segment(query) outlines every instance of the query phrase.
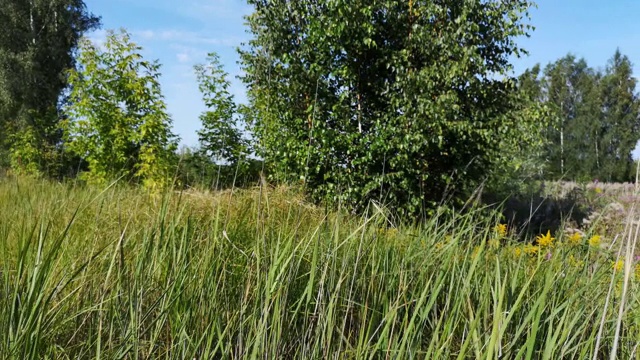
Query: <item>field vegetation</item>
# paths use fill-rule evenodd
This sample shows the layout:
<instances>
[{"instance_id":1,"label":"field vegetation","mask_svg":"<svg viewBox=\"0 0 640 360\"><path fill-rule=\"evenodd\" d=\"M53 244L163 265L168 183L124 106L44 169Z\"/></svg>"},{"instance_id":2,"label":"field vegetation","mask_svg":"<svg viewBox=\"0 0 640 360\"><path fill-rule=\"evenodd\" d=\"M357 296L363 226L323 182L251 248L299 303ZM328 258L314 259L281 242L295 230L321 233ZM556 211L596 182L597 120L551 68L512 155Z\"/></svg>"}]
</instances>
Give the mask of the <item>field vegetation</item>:
<instances>
[{"instance_id":1,"label":"field vegetation","mask_svg":"<svg viewBox=\"0 0 640 360\"><path fill-rule=\"evenodd\" d=\"M141 358L445 358L600 359L616 353L619 358L635 358L640 334L639 298L640 266L633 254L639 229L635 221L612 242L598 232L541 234L530 242L521 242L514 229L481 207L461 213L438 214L416 226L396 225L383 207L371 206L362 217L311 206L293 189L282 187L213 192L175 192L153 195L138 189L115 185L104 189L13 178L0 182L0 328L0 355L14 359Z\"/></svg>"},{"instance_id":2,"label":"field vegetation","mask_svg":"<svg viewBox=\"0 0 640 360\"><path fill-rule=\"evenodd\" d=\"M631 59L618 50L598 69L571 54L514 75L514 63L527 54L517 41L534 33L530 0L384 0L246 0L252 13L245 17L249 40L236 48L247 101L239 102L222 58L213 51L193 69L203 104L196 144L180 149L174 121L164 100L161 63L144 58L145 51L126 29L105 31L99 42L86 36L102 24L81 0L4 0L0 10L0 190L0 359L568 359L639 358L640 331L639 166L631 154L640 141L640 104Z\"/></svg>"}]
</instances>

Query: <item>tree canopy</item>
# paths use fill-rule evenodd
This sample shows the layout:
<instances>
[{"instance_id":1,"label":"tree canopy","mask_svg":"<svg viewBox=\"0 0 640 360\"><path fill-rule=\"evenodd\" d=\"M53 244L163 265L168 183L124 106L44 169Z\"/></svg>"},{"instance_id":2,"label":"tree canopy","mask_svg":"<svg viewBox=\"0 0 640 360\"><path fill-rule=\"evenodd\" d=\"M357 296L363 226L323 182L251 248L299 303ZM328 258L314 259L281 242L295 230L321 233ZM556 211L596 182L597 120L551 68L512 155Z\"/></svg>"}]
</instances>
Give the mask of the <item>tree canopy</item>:
<instances>
[{"instance_id":1,"label":"tree canopy","mask_svg":"<svg viewBox=\"0 0 640 360\"><path fill-rule=\"evenodd\" d=\"M110 31L102 48L85 39L81 44L78 70L70 73L71 92L69 102L65 109L70 119L66 125L68 149L88 161L89 171L85 175L88 180L99 182L114 180L120 177L141 182L148 187L163 185L171 178L173 159L177 146L177 138L171 131L171 119L167 113L158 80L160 65L156 62L145 61L140 52L142 48L131 41L130 36L126 31L116 32Z\"/></svg>"},{"instance_id":2,"label":"tree canopy","mask_svg":"<svg viewBox=\"0 0 640 360\"><path fill-rule=\"evenodd\" d=\"M60 104L64 102L64 92L68 84L66 72L75 67L75 54L79 41L86 32L96 29L100 24L100 19L89 12L82 0L3 0L0 10L0 19L3 29L0 33L0 129L0 159L10 160L15 170L30 173L55 172L56 162L60 162L58 146L61 140L61 133L58 129L58 124L61 119ZM9 164L0 160L0 166Z\"/></svg>"},{"instance_id":3,"label":"tree canopy","mask_svg":"<svg viewBox=\"0 0 640 360\"><path fill-rule=\"evenodd\" d=\"M532 0L464 0L375 0L246 0L254 9L246 18L251 39L239 48L242 79L247 88L247 104L238 103L231 90L229 75L214 51L194 69L206 110L201 113L197 147L177 154L177 141L160 86L160 63L143 59L142 50L126 31L108 31L105 43L98 46L82 36L100 26L100 19L89 12L82 0L6 0L0 8L0 19L5 29L0 34L0 169L9 167L16 173L55 176L75 176L72 165L88 180L100 182L121 178L150 187L167 185L172 177L182 183L235 185L239 176L254 182L264 169L272 182L301 185L315 201L340 205L360 212L373 201L383 203L411 220L427 214L444 201L460 206L478 189L511 189L523 185L525 179L627 182L636 176L632 151L640 139L640 104L631 60L618 49L603 68L592 67L587 61L570 54L544 66L538 65L514 76L512 62L527 52L516 42L533 30L528 23Z\"/></svg>"},{"instance_id":4,"label":"tree canopy","mask_svg":"<svg viewBox=\"0 0 640 360\"><path fill-rule=\"evenodd\" d=\"M515 100L516 82L509 75L511 58L522 53L515 40L528 32L529 26L524 22L531 3L527 1L365 1L285 1L249 0L256 10L247 19L253 38L241 51L251 105L257 113L254 130L273 179L288 181L302 180L316 199L343 203L356 208L364 207L371 199L391 204L402 213L418 215L423 209L433 207L447 194L459 199L481 182L495 164L502 161L500 143L513 127L514 117L509 115L518 108Z\"/></svg>"},{"instance_id":5,"label":"tree canopy","mask_svg":"<svg viewBox=\"0 0 640 360\"><path fill-rule=\"evenodd\" d=\"M552 123L546 132L549 142L547 149L545 178L555 180L578 180L582 181L596 179L612 182L633 181L635 174L634 162L632 152L639 140L640 105L636 88L637 80L633 77L632 64L618 49L611 58L603 71L590 67L584 59L579 59L570 54L546 66L542 74L538 65L524 73L531 75L527 86L530 92L536 94L535 99L538 103L545 104L552 110Z\"/></svg>"}]
</instances>

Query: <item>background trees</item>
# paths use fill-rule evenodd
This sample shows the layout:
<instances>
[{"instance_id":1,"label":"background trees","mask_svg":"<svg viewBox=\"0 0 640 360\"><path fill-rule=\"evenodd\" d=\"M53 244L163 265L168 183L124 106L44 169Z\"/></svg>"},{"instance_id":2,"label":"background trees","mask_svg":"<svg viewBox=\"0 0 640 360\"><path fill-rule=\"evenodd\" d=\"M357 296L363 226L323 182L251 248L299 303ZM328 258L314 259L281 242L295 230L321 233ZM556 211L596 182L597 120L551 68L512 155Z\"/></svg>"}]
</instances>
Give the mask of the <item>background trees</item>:
<instances>
[{"instance_id":1,"label":"background trees","mask_svg":"<svg viewBox=\"0 0 640 360\"><path fill-rule=\"evenodd\" d=\"M79 70L70 72L71 95L65 110L71 120L66 124L68 149L88 162L89 170L84 176L89 180L102 182L120 177L141 182L149 188L164 184L171 178L177 141L170 129L171 120L167 112L158 81L160 64L146 61L140 55L141 48L131 41L129 34L124 31L118 33L109 31L103 50L85 39L80 45Z\"/></svg>"},{"instance_id":2,"label":"background trees","mask_svg":"<svg viewBox=\"0 0 640 360\"><path fill-rule=\"evenodd\" d=\"M290 181L303 179L316 199L339 201L357 208L374 199L395 205L402 213L415 214L438 203L446 193L456 197L466 194L488 175L493 165L502 161L500 144L504 136L519 135L511 132L515 119L509 114L516 109L515 82L507 76L510 56L521 53L514 40L529 29L521 18L531 4L527 1L408 1L365 2L361 1L272 1L250 0L256 11L247 19L254 37L241 53L251 104L256 112L255 132L274 179Z\"/></svg>"},{"instance_id":3,"label":"background trees","mask_svg":"<svg viewBox=\"0 0 640 360\"><path fill-rule=\"evenodd\" d=\"M549 158L549 175L559 178L568 178L573 179L583 177L593 171L596 161L595 152L586 150L594 148L593 138L597 136L597 129L580 126L584 124L593 124L597 122L597 103L598 99L597 80L598 74L588 66L584 59L577 59L571 55L567 56L546 67L543 85L548 102L553 110L557 120L555 129L549 135L554 146L550 147ZM581 162L581 166L576 166L577 161Z\"/></svg>"},{"instance_id":4,"label":"background trees","mask_svg":"<svg viewBox=\"0 0 640 360\"><path fill-rule=\"evenodd\" d=\"M31 173L47 173L54 175L61 171L60 166L64 161L61 157L59 145L62 137L57 125L61 119L60 104L64 102L63 92L67 85L66 71L75 67L74 53L80 39L85 33L98 27L100 23L99 18L88 12L83 0L3 0L0 10L0 22L3 27L0 37L0 166L7 166L11 164L15 171Z\"/></svg>"},{"instance_id":5,"label":"background trees","mask_svg":"<svg viewBox=\"0 0 640 360\"><path fill-rule=\"evenodd\" d=\"M629 181L634 179L635 173L631 153L640 139L640 117L638 96L636 90L637 79L633 77L631 61L617 50L609 62L601 81L601 118L599 146L599 158L597 175L600 179L608 181Z\"/></svg>"},{"instance_id":6,"label":"background trees","mask_svg":"<svg viewBox=\"0 0 640 360\"><path fill-rule=\"evenodd\" d=\"M121 177L153 187L167 183L172 174L184 183L235 186L238 176L255 181L264 161L272 182L302 183L315 200L342 204L357 211L373 200L391 205L401 214L416 216L448 199L464 200L483 183L494 189L517 187L524 179L629 181L635 176L631 152L639 139L640 105L631 61L618 50L601 70L570 54L544 67L538 65L514 78L510 61L524 52L514 41L530 29L525 22L531 1L427 1L249 0L255 11L247 19L253 38L240 51L249 104L237 104L229 89L228 75L214 52L195 69L206 110L200 117L199 148L181 153L182 163L177 167L176 141L159 86L159 63L144 60L127 32L110 32L103 49L79 38L99 25L99 19L88 12L82 0L7 0L0 8L0 20L7 30L0 33L0 167L10 167L16 172L62 177L71 166L88 171L82 177L99 182Z\"/></svg>"},{"instance_id":7,"label":"background trees","mask_svg":"<svg viewBox=\"0 0 640 360\"><path fill-rule=\"evenodd\" d=\"M543 74L538 73L539 65L525 72L522 76L530 78L523 83L536 95L538 103L547 105L551 110L551 125L546 132L549 144L545 156L546 166L544 175L545 179L557 179L587 181L595 179L613 182L633 181L635 174L632 156L632 152L640 139L639 126L640 117L638 97L635 87L637 82L632 73L632 65L627 57L616 51L603 72L589 66L585 59L578 59L570 54L546 66Z\"/></svg>"},{"instance_id":8,"label":"background trees","mask_svg":"<svg viewBox=\"0 0 640 360\"><path fill-rule=\"evenodd\" d=\"M194 68L203 100L207 109L199 116L202 126L198 133L199 143L197 148L183 148L179 155L180 160L177 177L179 184L184 187L191 186L218 189L253 184L257 183L262 164L260 160L251 157L251 143L248 138L246 122L251 113L245 105L237 104L229 89L230 85L227 74L216 53L209 53L205 64L198 64Z\"/></svg>"}]
</instances>

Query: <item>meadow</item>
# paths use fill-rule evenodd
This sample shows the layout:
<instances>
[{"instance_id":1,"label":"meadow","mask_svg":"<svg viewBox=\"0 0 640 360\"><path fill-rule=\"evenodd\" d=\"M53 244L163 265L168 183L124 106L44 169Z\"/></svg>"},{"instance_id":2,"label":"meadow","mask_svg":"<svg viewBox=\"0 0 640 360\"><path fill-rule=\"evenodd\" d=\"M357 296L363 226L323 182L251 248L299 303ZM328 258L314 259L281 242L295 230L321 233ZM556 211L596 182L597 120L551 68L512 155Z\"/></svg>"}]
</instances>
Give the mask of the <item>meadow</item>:
<instances>
[{"instance_id":1,"label":"meadow","mask_svg":"<svg viewBox=\"0 0 640 360\"><path fill-rule=\"evenodd\" d=\"M279 187L213 192L170 192L158 195L120 185L98 188L16 178L0 179L0 359L368 359L571 359L638 358L637 347L640 342L640 268L634 254L640 226L631 220L615 235L601 233L598 220L583 232L544 233L522 242L515 229L494 213L482 208L457 213L438 213L419 226L396 225L384 209L372 204L363 217L312 206L294 189Z\"/></svg>"}]
</instances>

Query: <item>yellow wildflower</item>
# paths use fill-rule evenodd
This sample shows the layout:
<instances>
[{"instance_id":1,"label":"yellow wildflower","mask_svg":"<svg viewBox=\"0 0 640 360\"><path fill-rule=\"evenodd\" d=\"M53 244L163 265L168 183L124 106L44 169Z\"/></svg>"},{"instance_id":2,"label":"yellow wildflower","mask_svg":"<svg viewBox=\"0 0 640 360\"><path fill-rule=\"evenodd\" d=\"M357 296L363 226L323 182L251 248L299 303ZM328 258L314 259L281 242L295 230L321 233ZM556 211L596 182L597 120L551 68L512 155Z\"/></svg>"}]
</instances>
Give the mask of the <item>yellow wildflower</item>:
<instances>
[{"instance_id":1,"label":"yellow wildflower","mask_svg":"<svg viewBox=\"0 0 640 360\"><path fill-rule=\"evenodd\" d=\"M539 235L536 239L537 242L540 247L543 247L552 246L555 239L551 235L549 230L546 235Z\"/></svg>"},{"instance_id":2,"label":"yellow wildflower","mask_svg":"<svg viewBox=\"0 0 640 360\"><path fill-rule=\"evenodd\" d=\"M589 245L593 247L597 247L600 246L601 240L601 236L599 235L593 235L589 240Z\"/></svg>"},{"instance_id":3,"label":"yellow wildflower","mask_svg":"<svg viewBox=\"0 0 640 360\"><path fill-rule=\"evenodd\" d=\"M636 280L640 280L640 263L635 265L635 270L634 272Z\"/></svg>"},{"instance_id":4,"label":"yellow wildflower","mask_svg":"<svg viewBox=\"0 0 640 360\"><path fill-rule=\"evenodd\" d=\"M397 228L378 228L377 230L377 234L380 236L395 237L396 234L397 236L398 230Z\"/></svg>"},{"instance_id":5,"label":"yellow wildflower","mask_svg":"<svg viewBox=\"0 0 640 360\"><path fill-rule=\"evenodd\" d=\"M524 250L520 247L516 247L513 249L513 253L515 257L520 257L522 255L523 251Z\"/></svg>"},{"instance_id":6,"label":"yellow wildflower","mask_svg":"<svg viewBox=\"0 0 640 360\"><path fill-rule=\"evenodd\" d=\"M612 267L614 271L614 272L618 272L622 270L624 266L624 261L622 260L618 260L612 263Z\"/></svg>"},{"instance_id":7,"label":"yellow wildflower","mask_svg":"<svg viewBox=\"0 0 640 360\"><path fill-rule=\"evenodd\" d=\"M507 225L505 224L500 224L496 225L494 229L495 229L496 233L501 237L505 237L507 234Z\"/></svg>"},{"instance_id":8,"label":"yellow wildflower","mask_svg":"<svg viewBox=\"0 0 640 360\"><path fill-rule=\"evenodd\" d=\"M526 244L528 245L525 245L523 250L526 254L533 255L537 254L540 248L539 247L531 244Z\"/></svg>"},{"instance_id":9,"label":"yellow wildflower","mask_svg":"<svg viewBox=\"0 0 640 360\"><path fill-rule=\"evenodd\" d=\"M598 187L595 188L595 193L600 194L603 192L602 188Z\"/></svg>"},{"instance_id":10,"label":"yellow wildflower","mask_svg":"<svg viewBox=\"0 0 640 360\"><path fill-rule=\"evenodd\" d=\"M573 245L578 245L581 243L582 237L583 237L581 233L577 232L574 232L568 239L570 244Z\"/></svg>"}]
</instances>

